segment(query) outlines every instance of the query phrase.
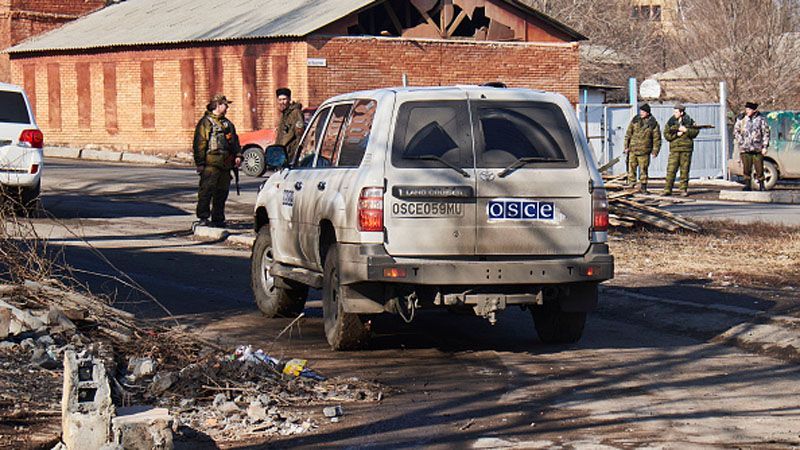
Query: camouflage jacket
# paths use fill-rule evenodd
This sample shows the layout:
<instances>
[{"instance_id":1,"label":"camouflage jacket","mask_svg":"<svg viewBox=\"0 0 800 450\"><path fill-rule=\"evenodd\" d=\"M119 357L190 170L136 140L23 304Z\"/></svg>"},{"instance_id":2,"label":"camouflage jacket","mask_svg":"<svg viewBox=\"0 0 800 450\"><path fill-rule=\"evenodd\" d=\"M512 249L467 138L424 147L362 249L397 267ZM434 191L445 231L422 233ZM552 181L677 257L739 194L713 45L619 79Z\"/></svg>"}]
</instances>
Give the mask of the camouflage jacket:
<instances>
[{"instance_id":1,"label":"camouflage jacket","mask_svg":"<svg viewBox=\"0 0 800 450\"><path fill-rule=\"evenodd\" d=\"M664 129L664 137L670 143L669 147L670 151L693 151L693 141L698 135L700 130L696 128L691 128L695 123L693 119L688 115L684 115L680 121L674 117L670 117ZM688 127L687 131L680 136L678 136L679 129L681 125Z\"/></svg>"},{"instance_id":2,"label":"camouflage jacket","mask_svg":"<svg viewBox=\"0 0 800 450\"><path fill-rule=\"evenodd\" d=\"M235 127L231 121L224 117L218 117L207 111L197 124L194 135L193 148L195 165L200 166L205 165L230 170L234 165L235 157L242 153Z\"/></svg>"},{"instance_id":3,"label":"camouflage jacket","mask_svg":"<svg viewBox=\"0 0 800 450\"><path fill-rule=\"evenodd\" d=\"M658 155L661 144L661 134L659 125L655 118L649 115L647 119L643 119L639 116L635 116L629 125L625 137L625 148L637 155L643 155L652 154L654 157Z\"/></svg>"},{"instance_id":4,"label":"camouflage jacket","mask_svg":"<svg viewBox=\"0 0 800 450\"><path fill-rule=\"evenodd\" d=\"M741 118L738 118L734 126L734 138L740 152L758 152L768 147L770 139L770 129L765 118L757 111L752 117L745 116Z\"/></svg>"},{"instance_id":5,"label":"camouflage jacket","mask_svg":"<svg viewBox=\"0 0 800 450\"><path fill-rule=\"evenodd\" d=\"M301 103L293 102L282 112L276 132L276 144L285 146L288 154L291 160L296 150L305 128L305 123Z\"/></svg>"}]
</instances>

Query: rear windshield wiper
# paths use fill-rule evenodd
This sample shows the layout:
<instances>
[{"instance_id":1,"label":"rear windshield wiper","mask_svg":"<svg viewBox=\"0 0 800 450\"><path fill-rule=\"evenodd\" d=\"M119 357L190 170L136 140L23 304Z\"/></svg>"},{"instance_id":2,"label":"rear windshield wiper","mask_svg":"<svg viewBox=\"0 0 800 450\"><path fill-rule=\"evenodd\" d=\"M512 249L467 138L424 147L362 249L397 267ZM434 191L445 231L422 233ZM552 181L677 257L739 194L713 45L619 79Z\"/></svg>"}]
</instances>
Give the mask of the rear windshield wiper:
<instances>
[{"instance_id":1,"label":"rear windshield wiper","mask_svg":"<svg viewBox=\"0 0 800 450\"><path fill-rule=\"evenodd\" d=\"M523 157L519 158L513 163L504 169L497 177L503 178L507 176L516 169L520 168L527 164L535 162L566 162L566 159L560 158L537 157Z\"/></svg>"},{"instance_id":2,"label":"rear windshield wiper","mask_svg":"<svg viewBox=\"0 0 800 450\"><path fill-rule=\"evenodd\" d=\"M456 171L465 177L469 178L470 176L468 172L461 168L447 161L440 156L432 155L420 155L418 156L403 156L402 159L411 160L422 160L437 161Z\"/></svg>"}]
</instances>

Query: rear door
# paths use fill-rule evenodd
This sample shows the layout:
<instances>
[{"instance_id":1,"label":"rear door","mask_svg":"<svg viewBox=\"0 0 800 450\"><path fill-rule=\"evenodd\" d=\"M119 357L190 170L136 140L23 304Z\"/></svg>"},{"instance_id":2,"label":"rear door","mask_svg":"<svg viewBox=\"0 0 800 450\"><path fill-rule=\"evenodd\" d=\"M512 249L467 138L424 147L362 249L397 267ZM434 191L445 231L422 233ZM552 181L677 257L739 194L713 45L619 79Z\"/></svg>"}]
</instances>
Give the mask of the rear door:
<instances>
[{"instance_id":1,"label":"rear door","mask_svg":"<svg viewBox=\"0 0 800 450\"><path fill-rule=\"evenodd\" d=\"M413 91L398 93L394 125L390 138L391 155L386 161L386 189L384 207L384 220L386 232L385 248L390 255L400 256L473 255L476 246L475 205L476 177L472 147L473 143L466 93L459 89L427 91L423 100Z\"/></svg>"},{"instance_id":2,"label":"rear door","mask_svg":"<svg viewBox=\"0 0 800 450\"><path fill-rule=\"evenodd\" d=\"M591 221L591 197L589 193L589 175L584 158L580 157L570 123L559 105L548 100L550 96L534 96L521 101L519 93L499 89L495 92L476 94L470 93L470 102L474 127L477 176L477 190L476 251L477 255L582 255L588 250Z\"/></svg>"}]
</instances>

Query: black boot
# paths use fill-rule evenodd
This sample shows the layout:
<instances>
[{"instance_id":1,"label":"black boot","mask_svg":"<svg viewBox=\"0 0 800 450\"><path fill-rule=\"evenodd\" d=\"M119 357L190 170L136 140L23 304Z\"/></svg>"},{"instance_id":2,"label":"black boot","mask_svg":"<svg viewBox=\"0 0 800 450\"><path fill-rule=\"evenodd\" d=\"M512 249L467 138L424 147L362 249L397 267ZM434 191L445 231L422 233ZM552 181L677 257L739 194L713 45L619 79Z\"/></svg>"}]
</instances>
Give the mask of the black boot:
<instances>
[{"instance_id":1,"label":"black boot","mask_svg":"<svg viewBox=\"0 0 800 450\"><path fill-rule=\"evenodd\" d=\"M746 191L752 191L751 184L750 180L746 180L745 183L744 188L741 190Z\"/></svg>"},{"instance_id":2,"label":"black boot","mask_svg":"<svg viewBox=\"0 0 800 450\"><path fill-rule=\"evenodd\" d=\"M642 183L640 187L640 189L642 194L649 194L649 192L647 188L647 184L646 183Z\"/></svg>"},{"instance_id":3,"label":"black boot","mask_svg":"<svg viewBox=\"0 0 800 450\"><path fill-rule=\"evenodd\" d=\"M765 191L765 187L764 180L759 180L759 190L761 191Z\"/></svg>"}]
</instances>

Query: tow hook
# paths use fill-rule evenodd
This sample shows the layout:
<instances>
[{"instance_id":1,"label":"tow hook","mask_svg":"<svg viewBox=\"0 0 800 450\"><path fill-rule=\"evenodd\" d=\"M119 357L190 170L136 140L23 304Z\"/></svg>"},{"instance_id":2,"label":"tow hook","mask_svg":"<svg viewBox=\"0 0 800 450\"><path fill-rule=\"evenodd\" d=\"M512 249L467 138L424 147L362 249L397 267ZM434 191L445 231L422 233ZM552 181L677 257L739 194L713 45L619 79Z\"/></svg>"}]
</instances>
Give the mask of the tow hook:
<instances>
[{"instance_id":1,"label":"tow hook","mask_svg":"<svg viewBox=\"0 0 800 450\"><path fill-rule=\"evenodd\" d=\"M497 321L497 312L498 312L506 308L506 300L505 296L480 296L473 308L476 314L487 319L491 325L496 325Z\"/></svg>"}]
</instances>

